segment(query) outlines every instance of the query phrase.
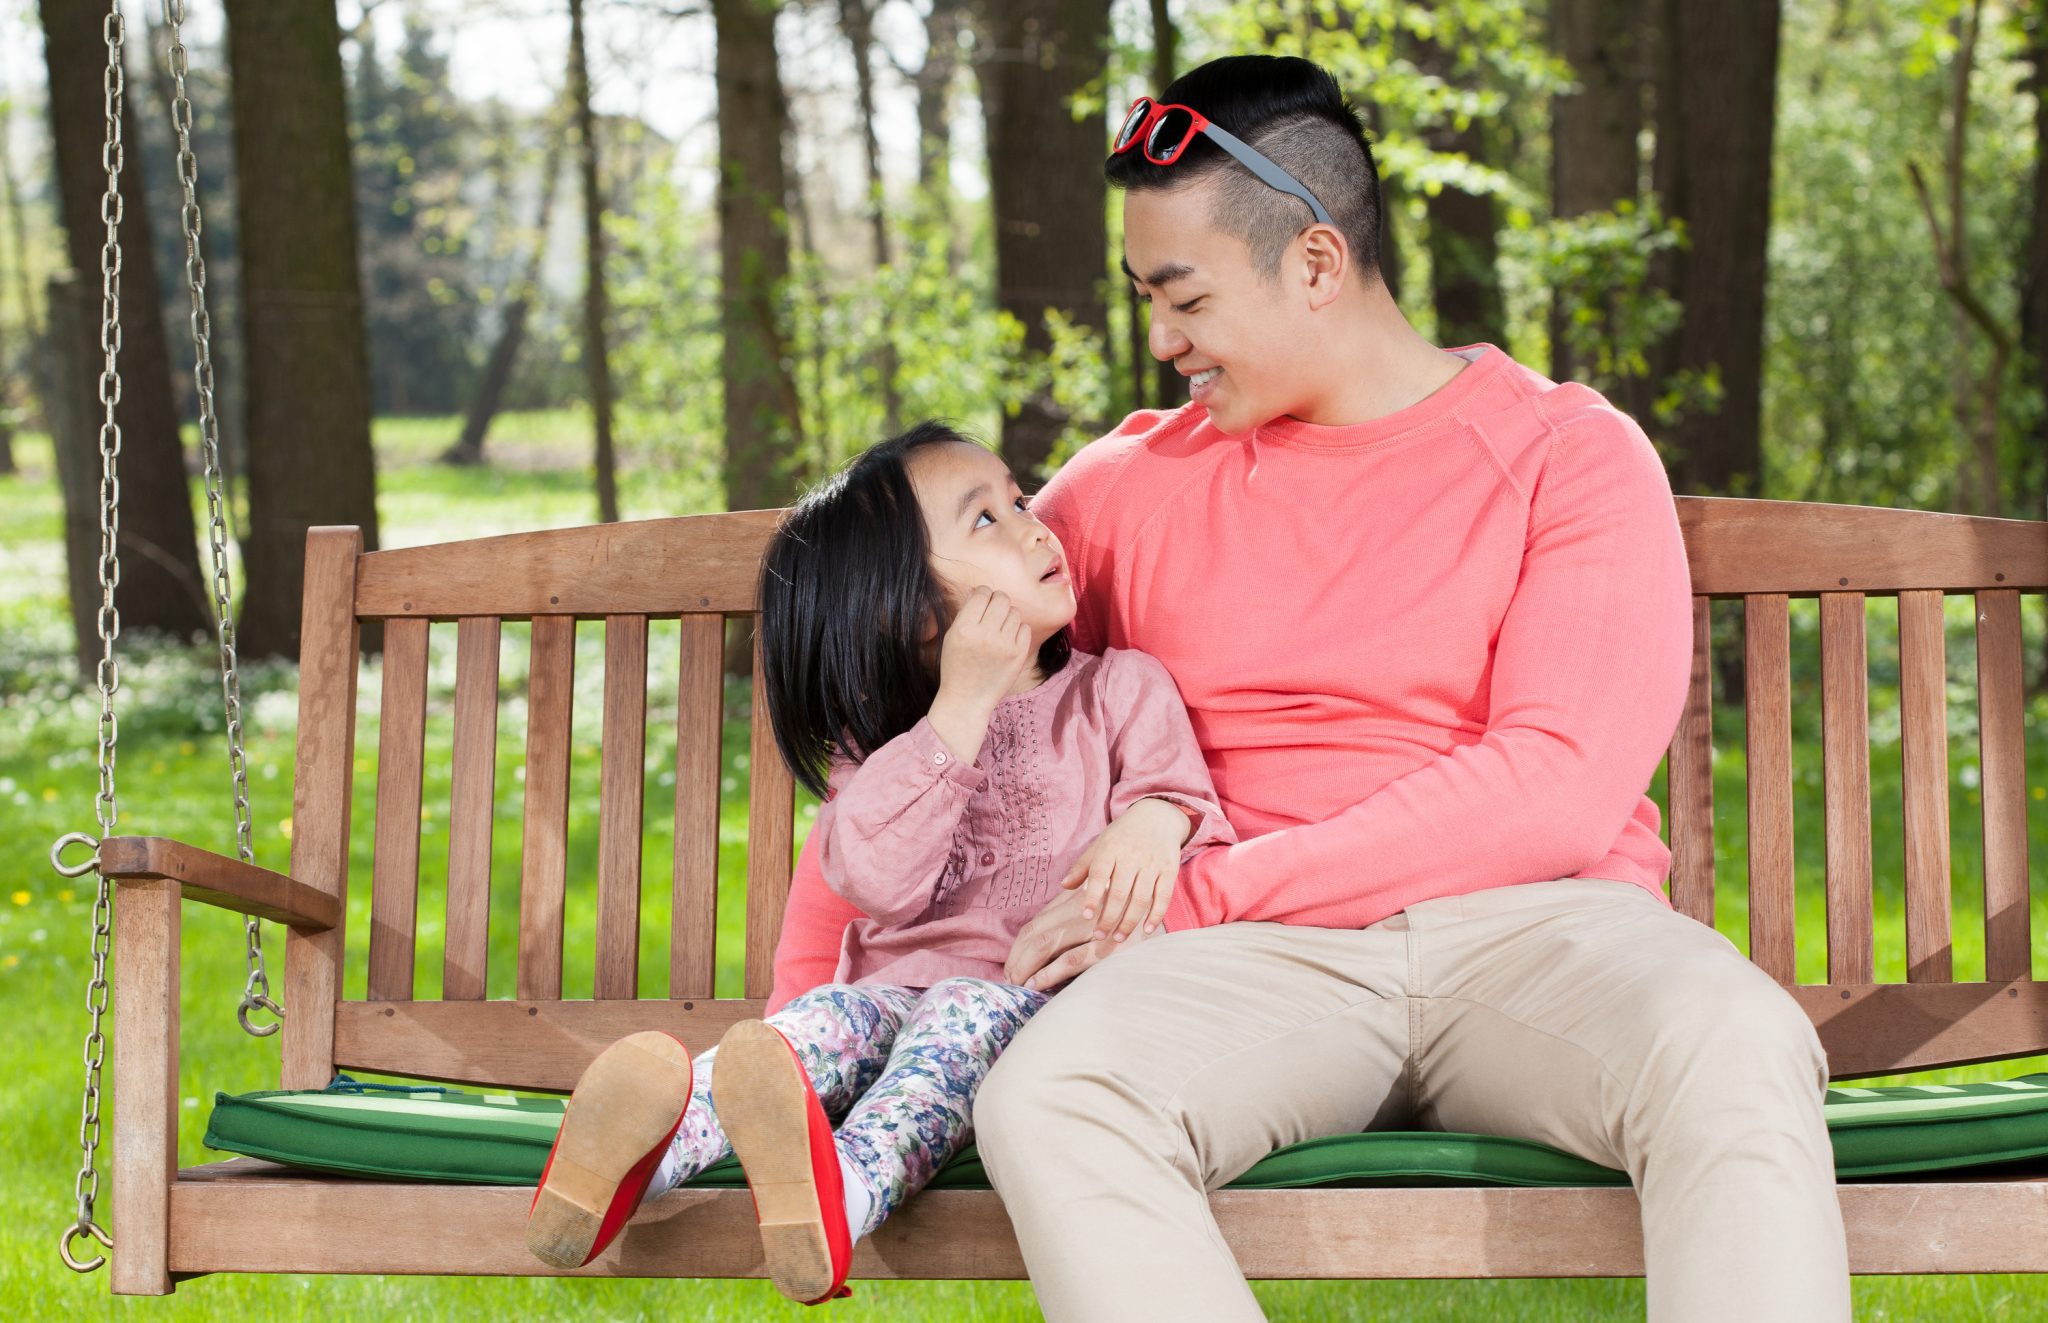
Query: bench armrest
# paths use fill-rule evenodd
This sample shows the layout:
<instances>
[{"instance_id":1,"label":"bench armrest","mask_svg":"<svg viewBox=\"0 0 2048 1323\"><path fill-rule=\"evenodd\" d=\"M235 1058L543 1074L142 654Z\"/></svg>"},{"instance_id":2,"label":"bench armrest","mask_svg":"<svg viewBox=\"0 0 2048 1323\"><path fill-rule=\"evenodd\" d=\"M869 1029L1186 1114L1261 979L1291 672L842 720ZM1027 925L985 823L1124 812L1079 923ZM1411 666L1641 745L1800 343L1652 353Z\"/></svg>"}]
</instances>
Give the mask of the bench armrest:
<instances>
[{"instance_id":1,"label":"bench armrest","mask_svg":"<svg viewBox=\"0 0 2048 1323\"><path fill-rule=\"evenodd\" d=\"M287 876L167 838L131 836L105 838L97 851L103 873L117 881L159 878L179 882L184 896L236 912L253 915L307 931L323 931L336 927L341 911L339 898Z\"/></svg>"}]
</instances>

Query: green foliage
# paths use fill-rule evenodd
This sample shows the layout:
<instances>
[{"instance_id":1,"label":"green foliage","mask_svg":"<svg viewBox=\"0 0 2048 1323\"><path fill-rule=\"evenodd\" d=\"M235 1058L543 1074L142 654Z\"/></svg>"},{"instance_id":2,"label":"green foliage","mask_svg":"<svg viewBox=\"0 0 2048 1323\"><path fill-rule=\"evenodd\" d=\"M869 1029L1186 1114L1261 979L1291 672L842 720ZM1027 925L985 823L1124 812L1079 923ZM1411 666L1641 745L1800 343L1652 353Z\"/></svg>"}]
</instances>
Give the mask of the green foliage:
<instances>
[{"instance_id":1,"label":"green foliage","mask_svg":"<svg viewBox=\"0 0 2048 1323\"><path fill-rule=\"evenodd\" d=\"M455 96L450 81L450 56L422 17L406 22L404 41L388 68L362 28L349 96L360 259L371 360L374 409L378 412L447 412L465 403L474 374L472 324L479 272L470 255L471 208L461 195L468 176L467 147L476 130L472 112Z\"/></svg>"},{"instance_id":2,"label":"green foliage","mask_svg":"<svg viewBox=\"0 0 2048 1323\"><path fill-rule=\"evenodd\" d=\"M1651 281L1651 268L1658 255L1683 245L1683 224L1664 219L1653 195L1640 207L1625 198L1612 209L1510 229L1503 236L1506 255L1529 264L1534 276L1567 311L1561 325L1574 361L1586 369L1585 380L1603 392L1613 392L1625 381L1650 376L1649 352L1679 324L1681 309L1676 299Z\"/></svg>"},{"instance_id":3,"label":"green foliage","mask_svg":"<svg viewBox=\"0 0 2048 1323\"><path fill-rule=\"evenodd\" d=\"M1023 348L1023 326L993 305L993 259L986 210L955 205L947 219L930 196L916 196L890 214L894 260L886 267L850 274L833 271L817 253L796 253L788 295L790 339L813 474L823 474L886 435L885 398L880 377L884 344L894 349L903 426L928 417L946 420L993 444L1004 409L1012 411L1045 379L1046 365L1030 362ZM960 226L968 227L967 243L958 243Z\"/></svg>"}]
</instances>

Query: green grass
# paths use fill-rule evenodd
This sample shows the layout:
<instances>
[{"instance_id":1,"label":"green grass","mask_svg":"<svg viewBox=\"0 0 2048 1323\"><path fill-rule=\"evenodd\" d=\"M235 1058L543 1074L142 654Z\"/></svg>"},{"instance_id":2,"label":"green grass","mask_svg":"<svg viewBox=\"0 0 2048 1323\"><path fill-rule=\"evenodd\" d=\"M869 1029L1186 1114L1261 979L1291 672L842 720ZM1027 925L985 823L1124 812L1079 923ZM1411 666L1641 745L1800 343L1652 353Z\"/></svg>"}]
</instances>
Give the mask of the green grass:
<instances>
[{"instance_id":1,"label":"green grass","mask_svg":"<svg viewBox=\"0 0 2048 1323\"><path fill-rule=\"evenodd\" d=\"M0 1136L0 1314L13 1317L309 1318L372 1317L724 1320L798 1316L766 1283L208 1276L161 1300L110 1300L103 1277L75 1278L56 1261L55 1241L72 1214L91 881L65 882L46 867L47 845L62 832L93 829L95 694L79 683L68 662L58 503L43 443L27 437L17 445L27 473L0 481L0 857L10 861L0 885L0 1080L10 1124ZM454 419L400 420L379 424L380 510L387 546L588 521L595 511L574 414L508 417L490 470L441 470L427 461L455 435ZM217 688L208 655L123 639L119 780L122 829L172 835L225 851L233 839ZM1638 1280L1257 1284L1261 1302L1276 1320L1638 1319L1645 1307ZM249 1040L233 1023L244 972L235 916L188 906L184 936L181 1161L213 1159L199 1142L212 1095L275 1085L276 1040ZM652 631L643 909L643 991L665 992L674 722L674 624ZM602 639L592 627L580 633L570 849L571 896L564 995L588 996L594 956L588 879L594 872ZM244 674L251 786L258 862L280 867L288 856L295 676L289 668L255 665ZM489 992L511 994L518 862L525 629L506 627ZM2028 1277L1856 1278L1860 1319L2024 1319L2048 1314L2048 1282ZM1811 619L1795 622L1800 978L1822 977L1824 936ZM864 1283L834 1317L946 1321L1036 1318L1028 1287L1020 1283ZM1952 740L1956 977L1982 977L1974 733L1962 711ZM1878 842L1900 840L1896 727L1884 722L1896 674L1881 606L1872 607L1873 815ZM445 758L425 786L417 994L438 995L447 793ZM735 797L721 818L720 993L737 993L744 901L745 811ZM1740 880L1744 848L1740 711L1717 713L1717 848L1722 878ZM1878 849L1878 978L1903 979L1900 864L1895 843ZM676 467L625 490L628 517L710 508L709 487ZM2048 856L2048 818L2038 807L2048 772L2040 735L2048 713L2039 703L2029 714L2031 857L2037 875ZM446 749L449 736L453 635L434 631L428 747ZM365 682L356 770L359 806L373 803L375 668ZM729 786L744 786L744 688L728 691L725 772ZM348 996L362 996L368 907L360 894L351 902ZM2041 1058L1922 1075L1957 1082L2048 1069ZM1972 676L1967 603L1958 603L1949 664L1957 677ZM374 818L365 806L353 820L352 863L367 877ZM1746 914L1727 886L1717 924L1746 950ZM2035 897L2036 971L2048 946L2048 894ZM281 971L282 939L267 933L272 970ZM2039 657L2040 626L2028 618L2029 657Z\"/></svg>"}]
</instances>

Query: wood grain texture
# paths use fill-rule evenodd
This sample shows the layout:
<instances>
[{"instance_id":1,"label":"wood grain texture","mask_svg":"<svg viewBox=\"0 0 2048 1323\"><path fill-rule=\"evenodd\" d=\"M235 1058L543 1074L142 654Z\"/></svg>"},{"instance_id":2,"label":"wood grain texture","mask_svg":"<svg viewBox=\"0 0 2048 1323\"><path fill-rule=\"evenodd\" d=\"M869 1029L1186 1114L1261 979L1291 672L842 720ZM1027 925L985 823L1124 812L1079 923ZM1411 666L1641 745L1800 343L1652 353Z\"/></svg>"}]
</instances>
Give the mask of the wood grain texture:
<instances>
[{"instance_id":1,"label":"wood grain texture","mask_svg":"<svg viewBox=\"0 0 2048 1323\"><path fill-rule=\"evenodd\" d=\"M748 876L744 989L747 997L766 997L773 988L773 963L793 870L794 780L775 743L767 711L760 645L757 633L754 646L749 763Z\"/></svg>"},{"instance_id":2,"label":"wood grain texture","mask_svg":"<svg viewBox=\"0 0 2048 1323\"><path fill-rule=\"evenodd\" d=\"M118 880L157 878L181 882L183 897L301 929L311 933L333 928L342 920L340 898L284 875L166 837L105 837L98 851L103 873Z\"/></svg>"},{"instance_id":3,"label":"wood grain texture","mask_svg":"<svg viewBox=\"0 0 2048 1323\"><path fill-rule=\"evenodd\" d=\"M437 1081L568 1092L597 1052L627 1034L649 1029L671 1033L697 1051L712 1047L733 1023L763 1015L766 1003L759 999L648 999L449 1002L343 1002L334 1010L337 1060L346 1067Z\"/></svg>"},{"instance_id":4,"label":"wood grain texture","mask_svg":"<svg viewBox=\"0 0 2048 1323\"><path fill-rule=\"evenodd\" d=\"M1901 756L1906 939L1909 982L1945 982L1952 979L1950 847L1946 701L1946 669L1942 593L1917 590L1899 594Z\"/></svg>"},{"instance_id":5,"label":"wood grain texture","mask_svg":"<svg viewBox=\"0 0 2048 1323\"><path fill-rule=\"evenodd\" d=\"M1693 598L1693 644L1691 676L1685 706L1668 753L1669 834L1672 863L1670 894L1675 910L1710 926L1714 920L1714 813L1712 771L1712 670L1709 598Z\"/></svg>"},{"instance_id":6,"label":"wood grain texture","mask_svg":"<svg viewBox=\"0 0 2048 1323\"><path fill-rule=\"evenodd\" d=\"M1747 773L1750 959L1781 984L1792 984L1796 977L1794 831L1789 624L1789 603L1785 594L1753 594L1744 598L1746 696L1745 701Z\"/></svg>"},{"instance_id":7,"label":"wood grain texture","mask_svg":"<svg viewBox=\"0 0 2048 1323\"><path fill-rule=\"evenodd\" d=\"M1255 1279L1635 1276L1643 1272L1640 1205L1633 1188L1477 1187L1220 1191L1209 1196L1218 1227L1245 1275ZM242 1160L188 1171L173 1189L172 1270L552 1276L517 1236L531 1187L457 1187L318 1177ZM1861 1182L1837 1187L1855 1273L2041 1272L2048 1269L2048 1177L2038 1171L1989 1179ZM1000 1199L991 1191L939 1190L923 1192L855 1250L852 1277L864 1279L1020 1279L1025 1269ZM607 1252L575 1275L595 1277L758 1277L766 1275L751 1200L745 1189L675 1191L640 1213Z\"/></svg>"},{"instance_id":8,"label":"wood grain texture","mask_svg":"<svg viewBox=\"0 0 2048 1323\"><path fill-rule=\"evenodd\" d=\"M715 984L723 679L723 616L698 614L682 617L676 743L677 750L670 976L670 997L709 997Z\"/></svg>"},{"instance_id":9,"label":"wood grain texture","mask_svg":"<svg viewBox=\"0 0 2048 1323\"><path fill-rule=\"evenodd\" d=\"M452 761L443 981L443 997L451 999L481 999L486 991L501 627L497 617L465 617L459 622Z\"/></svg>"},{"instance_id":10,"label":"wood grain texture","mask_svg":"<svg viewBox=\"0 0 2048 1323\"><path fill-rule=\"evenodd\" d=\"M108 1166L111 1177L112 1290L125 1294L165 1294L171 1290L168 1261L170 1191L176 1168L179 1108L178 1065L180 1021L180 887L175 881L158 879L123 883L114 908L113 961L113 1099ZM97 1215L107 1217L104 1203Z\"/></svg>"},{"instance_id":11,"label":"wood grain texture","mask_svg":"<svg viewBox=\"0 0 2048 1323\"><path fill-rule=\"evenodd\" d=\"M645 616L607 616L606 621L606 655L602 741L596 942L595 995L598 999L638 997L639 924L645 760L646 680L648 622Z\"/></svg>"},{"instance_id":12,"label":"wood grain texture","mask_svg":"<svg viewBox=\"0 0 2048 1323\"><path fill-rule=\"evenodd\" d=\"M1861 984L1873 981L1874 953L1865 598L1862 593L1823 593L1821 602L1822 727L1829 983Z\"/></svg>"},{"instance_id":13,"label":"wood grain texture","mask_svg":"<svg viewBox=\"0 0 2048 1323\"><path fill-rule=\"evenodd\" d=\"M570 758L576 622L567 616L535 617L531 628L517 991L522 999L557 998L561 996Z\"/></svg>"},{"instance_id":14,"label":"wood grain texture","mask_svg":"<svg viewBox=\"0 0 2048 1323\"><path fill-rule=\"evenodd\" d=\"M518 618L558 614L594 619L613 614L675 616L688 612L745 613L757 609L760 559L783 512L770 510L697 515L522 533L371 553L363 557L354 603L360 617L426 617L444 619L481 614Z\"/></svg>"},{"instance_id":15,"label":"wood grain texture","mask_svg":"<svg viewBox=\"0 0 2048 1323\"><path fill-rule=\"evenodd\" d=\"M377 998L410 998L413 988L422 791L429 621L421 619L392 621L386 629L378 751L374 857L368 969L368 994Z\"/></svg>"},{"instance_id":16,"label":"wood grain texture","mask_svg":"<svg viewBox=\"0 0 2048 1323\"><path fill-rule=\"evenodd\" d=\"M1980 588L2015 588L2038 592L2048 587L2048 523L1933 512L1798 502L1715 497L1677 497L1675 505L1688 550L1693 593L1722 596L1772 592L1806 596L1837 591L1888 593L1904 590L1973 591Z\"/></svg>"},{"instance_id":17,"label":"wood grain texture","mask_svg":"<svg viewBox=\"0 0 2048 1323\"><path fill-rule=\"evenodd\" d=\"M2026 774L2022 726L2025 705L2021 623L2017 593L2002 590L1977 593L1977 637L1982 821L1984 845L1984 898L1987 979L2024 978L2030 975Z\"/></svg>"},{"instance_id":18,"label":"wood grain texture","mask_svg":"<svg viewBox=\"0 0 2048 1323\"><path fill-rule=\"evenodd\" d=\"M290 874L295 879L340 901L347 895L360 629L351 607L362 542L360 530L352 527L315 527L308 532L301 624L299 704ZM308 1008L298 1017L288 1016L282 1035L282 1089L323 1088L333 1076L332 1018L321 1010L340 1001L346 909L339 908L334 926L321 932L287 931L284 1005Z\"/></svg>"}]
</instances>

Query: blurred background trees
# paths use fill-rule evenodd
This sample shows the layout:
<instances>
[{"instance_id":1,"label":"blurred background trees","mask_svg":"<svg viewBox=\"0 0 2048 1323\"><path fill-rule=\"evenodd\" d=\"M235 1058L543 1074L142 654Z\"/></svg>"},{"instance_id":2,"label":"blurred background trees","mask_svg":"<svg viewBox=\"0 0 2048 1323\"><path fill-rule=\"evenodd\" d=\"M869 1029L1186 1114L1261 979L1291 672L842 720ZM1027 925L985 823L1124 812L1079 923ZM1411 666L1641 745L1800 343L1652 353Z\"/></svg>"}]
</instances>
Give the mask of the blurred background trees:
<instances>
[{"instance_id":1,"label":"blurred background trees","mask_svg":"<svg viewBox=\"0 0 2048 1323\"><path fill-rule=\"evenodd\" d=\"M1099 174L1110 125L1132 97L1225 52L1303 53L1335 70L1371 126L1389 197L1387 275L1410 319L1444 345L1492 341L1540 371L1590 381L1643 421L1680 491L1903 505L2040 519L2048 492L2048 193L2040 167L2044 32L2038 6L2014 0L493 0L338 0L289 43L267 1L195 8L188 44L221 404L241 551L250 566L244 645L290 654L298 539L306 522L374 522L373 465L371 438L397 419L439 420L432 457L466 465L552 462L584 475L584 519L783 504L858 448L922 416L945 416L999 446L1029 487L1133 408L1178 406L1184 383L1145 353L1143 315L1116 274L1121 208ZM1 0L0 473L20 436L67 425L55 394L96 377L101 5ZM163 34L131 4L124 352L125 498L133 532L155 550L130 562L137 623L185 633L204 626L192 527L165 476L194 461L191 353ZM548 443L505 457L492 433L519 417L550 418ZM237 55L250 38L303 53L300 67Z\"/></svg>"}]
</instances>

